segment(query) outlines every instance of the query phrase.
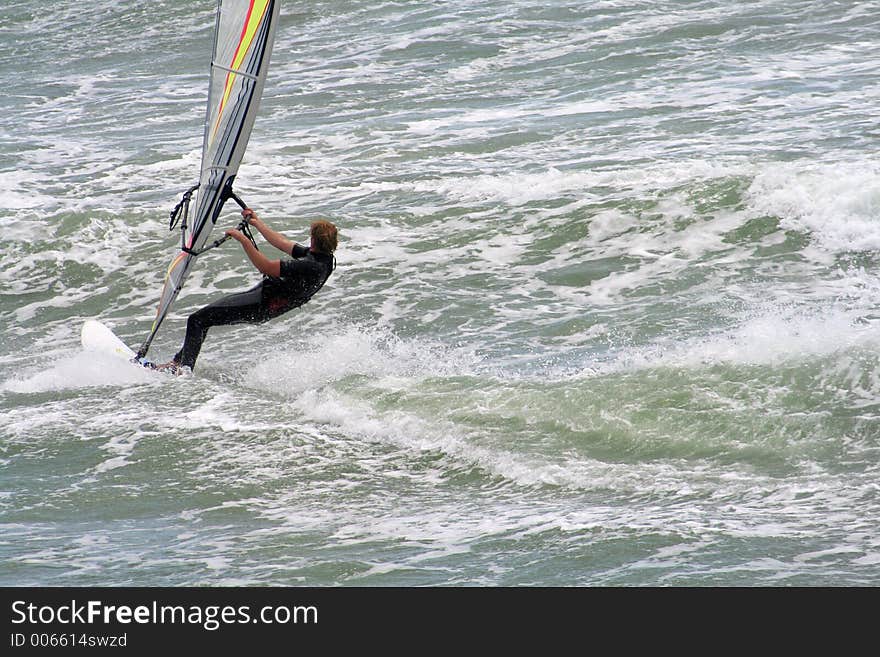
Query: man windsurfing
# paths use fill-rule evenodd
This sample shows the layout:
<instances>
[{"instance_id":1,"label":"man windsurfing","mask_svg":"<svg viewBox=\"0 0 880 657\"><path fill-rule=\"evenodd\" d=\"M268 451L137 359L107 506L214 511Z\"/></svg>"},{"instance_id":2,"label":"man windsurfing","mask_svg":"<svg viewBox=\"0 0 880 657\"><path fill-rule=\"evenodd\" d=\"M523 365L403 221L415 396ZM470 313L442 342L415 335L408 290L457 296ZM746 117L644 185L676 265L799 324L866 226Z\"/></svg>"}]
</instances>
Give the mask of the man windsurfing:
<instances>
[{"instance_id":1,"label":"man windsurfing","mask_svg":"<svg viewBox=\"0 0 880 657\"><path fill-rule=\"evenodd\" d=\"M264 275L264 279L251 289L226 296L208 305L189 316L183 346L173 359L156 368L182 374L183 368L193 369L208 331L213 326L243 323L264 323L306 303L325 283L335 268L335 253L339 233L333 223L323 220L312 222L310 229L310 243L308 247L296 243L271 228L248 207L241 214L272 246L291 257L272 260L258 250L252 240L238 229L227 230L224 234L237 240L258 271Z\"/></svg>"}]
</instances>

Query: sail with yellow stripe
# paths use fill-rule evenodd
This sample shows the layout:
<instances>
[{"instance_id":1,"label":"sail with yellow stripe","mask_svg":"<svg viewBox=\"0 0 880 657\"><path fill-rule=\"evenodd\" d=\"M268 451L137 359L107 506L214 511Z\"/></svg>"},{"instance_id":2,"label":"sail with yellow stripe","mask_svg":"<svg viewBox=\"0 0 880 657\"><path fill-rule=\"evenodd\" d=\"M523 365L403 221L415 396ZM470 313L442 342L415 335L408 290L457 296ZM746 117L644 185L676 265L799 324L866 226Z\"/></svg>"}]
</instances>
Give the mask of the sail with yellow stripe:
<instances>
[{"instance_id":1,"label":"sail with yellow stripe","mask_svg":"<svg viewBox=\"0 0 880 657\"><path fill-rule=\"evenodd\" d=\"M186 218L180 251L169 266L156 317L148 337L136 356L144 357L155 335L177 297L190 270L209 237L226 200L246 149L259 106L268 69L279 12L279 0L219 0L216 22L199 184L192 214Z\"/></svg>"}]
</instances>

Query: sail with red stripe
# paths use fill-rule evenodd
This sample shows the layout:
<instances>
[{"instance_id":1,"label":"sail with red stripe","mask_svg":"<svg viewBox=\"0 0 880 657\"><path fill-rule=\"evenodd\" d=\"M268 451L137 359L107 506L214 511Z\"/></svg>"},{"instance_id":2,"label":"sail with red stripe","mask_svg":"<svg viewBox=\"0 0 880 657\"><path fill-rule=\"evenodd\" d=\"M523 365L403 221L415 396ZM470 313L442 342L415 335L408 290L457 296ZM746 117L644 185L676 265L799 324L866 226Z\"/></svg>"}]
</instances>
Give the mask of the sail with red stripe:
<instances>
[{"instance_id":1,"label":"sail with red stripe","mask_svg":"<svg viewBox=\"0 0 880 657\"><path fill-rule=\"evenodd\" d=\"M138 352L139 357L144 357L156 333L178 295L197 257L209 237L226 200L246 149L259 106L268 69L279 13L279 0L219 0L216 23L199 185L192 216L187 219L181 250L170 264L156 316L150 334Z\"/></svg>"}]
</instances>

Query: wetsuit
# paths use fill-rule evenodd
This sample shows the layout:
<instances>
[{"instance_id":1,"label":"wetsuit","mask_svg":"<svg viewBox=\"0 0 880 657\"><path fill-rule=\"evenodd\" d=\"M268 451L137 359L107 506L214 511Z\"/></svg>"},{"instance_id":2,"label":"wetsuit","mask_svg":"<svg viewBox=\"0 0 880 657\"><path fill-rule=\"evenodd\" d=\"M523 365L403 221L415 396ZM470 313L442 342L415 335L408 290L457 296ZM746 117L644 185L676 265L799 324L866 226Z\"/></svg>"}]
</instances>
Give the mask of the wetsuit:
<instances>
[{"instance_id":1,"label":"wetsuit","mask_svg":"<svg viewBox=\"0 0 880 657\"><path fill-rule=\"evenodd\" d=\"M173 358L179 365L193 368L209 328L213 326L243 323L262 323L306 303L324 284L334 269L334 259L332 255L310 251L307 247L295 243L291 253L292 259L283 259L280 263L280 278L266 277L259 284L247 291L228 295L208 305L189 316L184 343L181 349Z\"/></svg>"}]
</instances>

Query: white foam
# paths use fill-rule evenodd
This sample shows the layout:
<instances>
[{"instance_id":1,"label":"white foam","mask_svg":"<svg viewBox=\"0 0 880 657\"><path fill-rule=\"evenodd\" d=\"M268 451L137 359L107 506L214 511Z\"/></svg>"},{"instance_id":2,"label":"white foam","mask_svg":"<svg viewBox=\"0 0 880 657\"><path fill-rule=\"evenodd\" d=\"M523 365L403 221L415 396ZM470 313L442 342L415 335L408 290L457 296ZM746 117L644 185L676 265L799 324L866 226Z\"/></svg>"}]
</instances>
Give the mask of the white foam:
<instances>
[{"instance_id":1,"label":"white foam","mask_svg":"<svg viewBox=\"0 0 880 657\"><path fill-rule=\"evenodd\" d=\"M754 309L752 317L747 317L735 328L713 335L681 341L673 339L662 340L646 347L622 348L615 361L604 365L592 366L587 374L593 377L596 373L669 366L704 368L707 364L726 363L750 365L780 365L793 362L806 362L854 349L862 348L875 349L880 341L876 325L863 322L860 313L839 307L818 313L784 308Z\"/></svg>"},{"instance_id":2,"label":"white foam","mask_svg":"<svg viewBox=\"0 0 880 657\"><path fill-rule=\"evenodd\" d=\"M411 383L413 379L431 376L439 376L470 371L477 359L471 352L465 350L455 351L447 347L422 341L408 341L400 339L386 329L352 326L314 336L296 349L278 350L271 358L261 361L248 372L246 381L251 385L295 397L304 391L318 389L332 382L356 375L384 381L389 386L400 380Z\"/></svg>"},{"instance_id":3,"label":"white foam","mask_svg":"<svg viewBox=\"0 0 880 657\"><path fill-rule=\"evenodd\" d=\"M840 162L831 164L804 165L803 163L778 165L764 168L755 178L748 191L750 202L750 212L780 217L784 228L808 232L822 249L833 253L852 251L880 251L880 173L874 162Z\"/></svg>"},{"instance_id":4,"label":"white foam","mask_svg":"<svg viewBox=\"0 0 880 657\"><path fill-rule=\"evenodd\" d=\"M103 386L120 386L128 384L142 384L155 383L168 377L144 368L134 366L119 358L89 352L79 351L64 359L55 361L40 369L29 368L20 374L0 383L0 390L21 393L32 393Z\"/></svg>"},{"instance_id":5,"label":"white foam","mask_svg":"<svg viewBox=\"0 0 880 657\"><path fill-rule=\"evenodd\" d=\"M45 187L47 180L45 176L37 172L19 169L12 171L0 171L0 210L7 210L17 212L24 210L44 210L55 205L56 200L52 197L37 190ZM9 238L15 239L17 235L15 231L7 230Z\"/></svg>"}]
</instances>

